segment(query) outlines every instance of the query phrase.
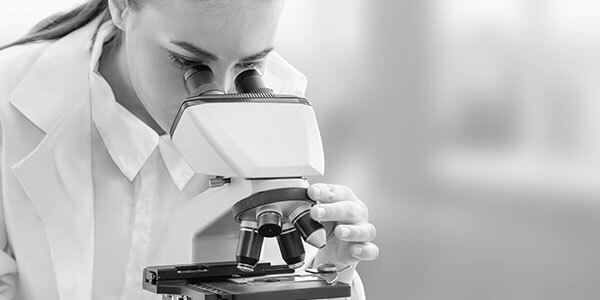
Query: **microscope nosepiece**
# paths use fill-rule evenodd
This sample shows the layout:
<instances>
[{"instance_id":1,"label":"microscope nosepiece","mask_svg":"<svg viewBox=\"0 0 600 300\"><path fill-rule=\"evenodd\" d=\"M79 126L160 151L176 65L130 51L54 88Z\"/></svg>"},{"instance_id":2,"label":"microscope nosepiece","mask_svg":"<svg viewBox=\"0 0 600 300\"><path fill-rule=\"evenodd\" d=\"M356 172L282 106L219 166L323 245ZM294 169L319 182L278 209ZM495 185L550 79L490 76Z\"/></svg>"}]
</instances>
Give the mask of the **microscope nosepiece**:
<instances>
[{"instance_id":1,"label":"microscope nosepiece","mask_svg":"<svg viewBox=\"0 0 600 300\"><path fill-rule=\"evenodd\" d=\"M236 253L237 268L242 271L247 272L252 272L254 269L260 258L260 254L262 249L263 237L258 232L256 222L250 221L242 221L240 227L240 231Z\"/></svg>"},{"instance_id":2,"label":"microscope nosepiece","mask_svg":"<svg viewBox=\"0 0 600 300\"><path fill-rule=\"evenodd\" d=\"M301 267L304 263L305 251L299 231L295 228L293 224L285 222L287 223L284 223L282 232L277 238L280 250L282 257L287 264L289 268L295 269Z\"/></svg>"},{"instance_id":3,"label":"microscope nosepiece","mask_svg":"<svg viewBox=\"0 0 600 300\"><path fill-rule=\"evenodd\" d=\"M324 228L322 224L312 219L309 214L311 205L307 203L304 203L292 211L289 217L290 222L299 230L302 236L307 243L317 248L323 248L326 244L326 233Z\"/></svg>"}]
</instances>

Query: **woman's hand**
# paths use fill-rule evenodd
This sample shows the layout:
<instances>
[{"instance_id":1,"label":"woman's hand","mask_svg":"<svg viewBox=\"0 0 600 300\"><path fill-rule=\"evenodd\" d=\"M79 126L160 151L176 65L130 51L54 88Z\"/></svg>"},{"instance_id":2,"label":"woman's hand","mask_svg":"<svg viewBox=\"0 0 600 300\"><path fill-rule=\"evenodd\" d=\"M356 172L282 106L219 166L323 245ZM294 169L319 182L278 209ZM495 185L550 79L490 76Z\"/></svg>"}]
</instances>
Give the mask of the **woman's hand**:
<instances>
[{"instance_id":1,"label":"woman's hand","mask_svg":"<svg viewBox=\"0 0 600 300\"><path fill-rule=\"evenodd\" d=\"M319 203L312 207L310 214L313 219L322 222L327 234L327 243L325 247L319 250L313 264L313 268L325 263L333 263L340 269L351 266L348 270L340 274L340 281L349 282L354 269L360 260L373 260L380 254L377 246L370 242L375 238L376 230L372 224L368 223L369 213L366 206L352 191L349 187L329 184L317 183L308 187L308 196Z\"/></svg>"}]
</instances>

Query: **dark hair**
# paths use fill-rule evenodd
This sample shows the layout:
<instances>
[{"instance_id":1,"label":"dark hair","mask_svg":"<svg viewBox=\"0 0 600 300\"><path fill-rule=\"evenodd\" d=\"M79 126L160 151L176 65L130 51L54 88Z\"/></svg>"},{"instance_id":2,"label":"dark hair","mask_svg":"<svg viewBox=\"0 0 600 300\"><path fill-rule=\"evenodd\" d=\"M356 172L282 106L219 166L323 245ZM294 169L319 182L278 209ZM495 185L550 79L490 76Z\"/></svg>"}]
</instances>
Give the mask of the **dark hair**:
<instances>
[{"instance_id":1,"label":"dark hair","mask_svg":"<svg viewBox=\"0 0 600 300\"><path fill-rule=\"evenodd\" d=\"M71 10L53 15L44 19L38 23L23 37L13 42L3 46L0 46L0 50L10 47L45 40L54 40L59 39L84 26L104 12L108 10L108 0L89 0L89 1ZM105 13L103 22L110 19L110 13ZM115 40L119 40L120 34L117 34ZM128 2L136 2L136 0L129 0Z\"/></svg>"}]
</instances>

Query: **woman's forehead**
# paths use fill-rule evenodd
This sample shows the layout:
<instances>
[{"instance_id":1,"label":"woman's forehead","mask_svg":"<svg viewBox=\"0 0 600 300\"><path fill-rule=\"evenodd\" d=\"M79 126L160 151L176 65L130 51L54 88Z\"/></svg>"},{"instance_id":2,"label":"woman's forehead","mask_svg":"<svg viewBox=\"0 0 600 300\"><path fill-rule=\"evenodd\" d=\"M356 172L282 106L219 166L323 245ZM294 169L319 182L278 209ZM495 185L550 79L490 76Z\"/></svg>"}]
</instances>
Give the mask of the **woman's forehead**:
<instances>
[{"instance_id":1,"label":"woman's forehead","mask_svg":"<svg viewBox=\"0 0 600 300\"><path fill-rule=\"evenodd\" d=\"M211 51L234 56L244 54L240 52L254 53L272 45L276 33L280 15L284 0L212 0L208 1L202 0L169 0L170 4L152 8L150 7L141 12L141 23L156 34L163 44L167 44L174 40L185 41L194 44L199 44Z\"/></svg>"},{"instance_id":2,"label":"woman's forehead","mask_svg":"<svg viewBox=\"0 0 600 300\"><path fill-rule=\"evenodd\" d=\"M239 8L256 6L267 5L273 5L278 3L280 4L284 2L281 0L182 0L188 2L193 5L194 4L202 4L206 9L215 12L232 10L230 9L234 8Z\"/></svg>"},{"instance_id":3,"label":"woman's forehead","mask_svg":"<svg viewBox=\"0 0 600 300\"><path fill-rule=\"evenodd\" d=\"M171 10L174 8L185 8L185 11L190 11L195 13L212 14L230 14L238 10L243 10L268 9L268 8L280 10L283 6L285 0L140 0L143 1L150 1L145 3L147 3L149 7L153 7L158 9Z\"/></svg>"},{"instance_id":4,"label":"woman's forehead","mask_svg":"<svg viewBox=\"0 0 600 300\"><path fill-rule=\"evenodd\" d=\"M222 34L228 31L237 32L241 29L252 30L262 30L277 23L283 4L283 0L209 0L168 0L169 4L162 5L159 7L150 7L144 11L149 12L149 21L159 26L165 27L170 30L179 31L192 30L196 31L200 30L208 34Z\"/></svg>"}]
</instances>

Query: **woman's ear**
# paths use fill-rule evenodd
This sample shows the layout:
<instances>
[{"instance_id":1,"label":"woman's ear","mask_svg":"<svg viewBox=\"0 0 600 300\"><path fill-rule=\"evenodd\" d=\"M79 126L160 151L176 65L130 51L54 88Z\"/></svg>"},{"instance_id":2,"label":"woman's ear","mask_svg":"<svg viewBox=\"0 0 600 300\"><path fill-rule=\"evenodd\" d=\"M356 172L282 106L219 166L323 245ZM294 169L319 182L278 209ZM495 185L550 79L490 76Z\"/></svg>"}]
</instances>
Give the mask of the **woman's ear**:
<instances>
[{"instance_id":1,"label":"woman's ear","mask_svg":"<svg viewBox=\"0 0 600 300\"><path fill-rule=\"evenodd\" d=\"M112 20L115 25L120 29L124 31L127 18L129 14L130 10L127 4L128 0L108 0L108 5Z\"/></svg>"}]
</instances>

